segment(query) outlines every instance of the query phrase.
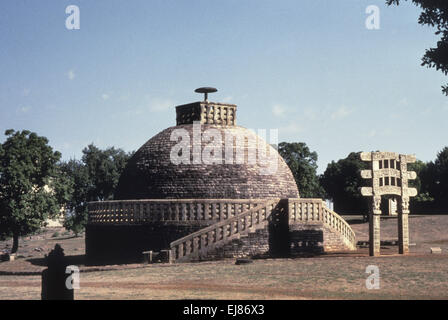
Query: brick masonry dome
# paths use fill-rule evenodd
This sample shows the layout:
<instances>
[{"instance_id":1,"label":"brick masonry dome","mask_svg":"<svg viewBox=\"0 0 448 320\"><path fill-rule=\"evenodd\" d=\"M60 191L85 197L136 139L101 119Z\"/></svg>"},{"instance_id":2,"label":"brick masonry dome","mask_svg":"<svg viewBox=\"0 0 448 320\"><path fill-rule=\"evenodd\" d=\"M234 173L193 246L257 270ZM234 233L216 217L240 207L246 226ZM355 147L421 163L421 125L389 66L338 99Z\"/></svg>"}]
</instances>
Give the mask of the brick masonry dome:
<instances>
[{"instance_id":1,"label":"brick masonry dome","mask_svg":"<svg viewBox=\"0 0 448 320\"><path fill-rule=\"evenodd\" d=\"M159 133L144 144L129 161L120 179L115 196L115 200L136 199L243 199L298 198L299 192L293 176L288 166L274 148L269 145L252 131L236 125L235 117L236 109L235 105L222 104L204 101L177 107L177 126L168 128ZM193 145L195 130L200 130L202 136L211 129L215 134L220 132L222 149L222 160L221 164L194 163L195 153L201 145L200 150L205 150L211 141L203 138L197 145ZM173 139L172 135L175 130L188 134L190 138L191 163L174 164L170 157L173 147L179 143L180 139ZM248 154L257 148L257 140L259 149L269 150L268 154L276 154L275 160L277 164L248 160ZM226 141L225 136L241 138L244 143L233 143L233 163L225 163ZM244 154L244 161L236 162L237 154ZM275 172L266 174L265 168L269 167L276 168Z\"/></svg>"}]
</instances>

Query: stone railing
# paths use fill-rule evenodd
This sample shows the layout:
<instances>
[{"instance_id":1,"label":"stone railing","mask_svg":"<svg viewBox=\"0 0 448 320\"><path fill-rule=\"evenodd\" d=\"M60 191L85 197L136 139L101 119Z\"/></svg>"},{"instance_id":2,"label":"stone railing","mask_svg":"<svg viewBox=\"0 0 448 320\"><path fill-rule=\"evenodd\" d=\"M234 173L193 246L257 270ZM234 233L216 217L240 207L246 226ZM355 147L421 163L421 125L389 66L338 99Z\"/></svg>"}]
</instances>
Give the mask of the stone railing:
<instances>
[{"instance_id":1,"label":"stone railing","mask_svg":"<svg viewBox=\"0 0 448 320\"><path fill-rule=\"evenodd\" d=\"M189 261L193 258L205 257L209 251L241 236L265 227L268 222L268 218L279 202L279 199L265 201L265 202L225 220L216 223L175 241L170 244L170 247L172 256L171 260L176 262Z\"/></svg>"},{"instance_id":2,"label":"stone railing","mask_svg":"<svg viewBox=\"0 0 448 320\"><path fill-rule=\"evenodd\" d=\"M302 199L288 199L288 205L289 219L290 223L298 222L301 223L321 223L340 234L348 246L354 249L356 246L355 233L347 222L340 216L326 206L325 202L320 199Z\"/></svg>"},{"instance_id":3,"label":"stone railing","mask_svg":"<svg viewBox=\"0 0 448 320\"><path fill-rule=\"evenodd\" d=\"M193 124L195 120L203 124L210 124L228 126L236 126L236 112L237 106L233 104L227 104L204 101L202 102L197 102L189 104L177 106L176 109L176 125Z\"/></svg>"},{"instance_id":4,"label":"stone railing","mask_svg":"<svg viewBox=\"0 0 448 320\"><path fill-rule=\"evenodd\" d=\"M154 200L130 200L93 202L89 203L89 224L104 225L121 225L144 224L159 222L206 222L204 228L175 241L170 244L173 261L187 261L194 257L204 256L210 250L240 236L265 227L272 212L278 206L286 209L286 203L280 206L280 199L196 199L192 200L180 199L168 199L164 200L156 199ZM320 199L287 199L287 210L289 223L321 224L341 235L342 240L349 248L356 249L355 234L346 221L336 213L327 208L324 202Z\"/></svg>"},{"instance_id":5,"label":"stone railing","mask_svg":"<svg viewBox=\"0 0 448 320\"><path fill-rule=\"evenodd\" d=\"M299 221L300 223L315 222L323 223L322 209L324 202L320 199L306 199L299 198L295 199L288 199L288 205L289 221L294 223L295 221Z\"/></svg>"},{"instance_id":6,"label":"stone railing","mask_svg":"<svg viewBox=\"0 0 448 320\"><path fill-rule=\"evenodd\" d=\"M115 224L119 225L128 224L141 224L164 221L210 221L215 222L225 220L254 207L254 206L267 201L264 199L245 199L241 200L237 199L168 199L164 200L158 199L153 200L128 200L108 201L92 202L88 204L89 217L88 224Z\"/></svg>"}]
</instances>

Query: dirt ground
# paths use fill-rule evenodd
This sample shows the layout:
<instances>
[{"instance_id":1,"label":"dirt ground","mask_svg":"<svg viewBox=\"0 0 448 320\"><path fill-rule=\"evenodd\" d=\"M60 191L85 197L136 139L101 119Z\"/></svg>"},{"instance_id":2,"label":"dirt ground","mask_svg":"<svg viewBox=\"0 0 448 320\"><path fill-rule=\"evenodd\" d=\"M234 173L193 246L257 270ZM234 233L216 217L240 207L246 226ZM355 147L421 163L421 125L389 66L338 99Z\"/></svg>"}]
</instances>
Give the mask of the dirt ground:
<instances>
[{"instance_id":1,"label":"dirt ground","mask_svg":"<svg viewBox=\"0 0 448 320\"><path fill-rule=\"evenodd\" d=\"M43 257L59 242L62 246L67 256L81 268L80 281L80 289L75 291L75 299L293 299L448 299L448 216L411 216L410 222L411 254L407 256L399 256L397 246L382 246L382 257L368 257L367 248L360 248L356 253L344 254L330 254L306 258L254 260L253 264L235 265L234 260L181 264L169 264L101 266L83 266L84 238L74 236L61 230L49 230L39 235L22 239L17 261L0 263L0 299L40 299L41 283L40 271L44 268ZM362 222L359 217L347 218L356 233L358 242L368 240L368 224ZM397 240L396 219L382 219L382 240ZM366 271L368 265L377 265L379 272L379 289L366 289L366 280L369 275ZM442 254L429 254L429 247L442 247ZM0 250L7 249L11 241L0 243Z\"/></svg>"}]
</instances>

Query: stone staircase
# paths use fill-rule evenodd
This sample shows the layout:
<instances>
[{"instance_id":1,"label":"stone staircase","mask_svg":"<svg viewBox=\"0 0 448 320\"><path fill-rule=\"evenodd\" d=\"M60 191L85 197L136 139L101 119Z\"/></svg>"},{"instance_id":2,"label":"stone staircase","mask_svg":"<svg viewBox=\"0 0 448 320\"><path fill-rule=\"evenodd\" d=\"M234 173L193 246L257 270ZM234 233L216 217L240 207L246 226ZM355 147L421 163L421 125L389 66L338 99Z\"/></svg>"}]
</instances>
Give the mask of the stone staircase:
<instances>
[{"instance_id":1,"label":"stone staircase","mask_svg":"<svg viewBox=\"0 0 448 320\"><path fill-rule=\"evenodd\" d=\"M344 251L351 251L356 250L356 241L355 233L347 222L335 212L331 210L326 206L325 202L320 199L288 199L289 230L302 230L306 229L321 230L323 235L322 240L322 246L325 252Z\"/></svg>"},{"instance_id":2,"label":"stone staircase","mask_svg":"<svg viewBox=\"0 0 448 320\"><path fill-rule=\"evenodd\" d=\"M268 232L268 226L271 221L285 216L291 230L297 230L301 228L309 228L316 231L322 235L321 243L322 251L345 251L356 250L355 234L345 220L333 211L329 210L321 199L302 199L272 199L254 206L230 218L221 221L174 241L170 245L172 262L184 262L202 260L210 260L215 258L249 256L260 255L269 251Z\"/></svg>"},{"instance_id":3,"label":"stone staircase","mask_svg":"<svg viewBox=\"0 0 448 320\"><path fill-rule=\"evenodd\" d=\"M173 255L172 260L178 262L207 259L207 255L214 250L230 242L235 239L239 239L244 236L264 228L268 225L268 219L279 201L279 199L273 199L265 202L225 220L216 223L210 226L172 242L170 246Z\"/></svg>"}]
</instances>

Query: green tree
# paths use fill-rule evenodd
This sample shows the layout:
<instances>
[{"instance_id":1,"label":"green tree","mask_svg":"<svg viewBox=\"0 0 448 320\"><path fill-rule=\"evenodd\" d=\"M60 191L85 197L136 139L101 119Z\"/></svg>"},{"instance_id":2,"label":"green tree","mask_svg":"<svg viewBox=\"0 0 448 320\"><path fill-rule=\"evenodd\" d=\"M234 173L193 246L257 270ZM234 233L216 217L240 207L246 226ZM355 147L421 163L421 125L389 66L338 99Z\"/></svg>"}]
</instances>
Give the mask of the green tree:
<instances>
[{"instance_id":1,"label":"green tree","mask_svg":"<svg viewBox=\"0 0 448 320\"><path fill-rule=\"evenodd\" d=\"M437 46L434 48L427 49L422 59L421 65L430 68L436 68L436 70L441 70L446 76L448 73L448 1L444 0L411 0L414 4L422 9L422 12L419 17L418 24L436 27L435 35L441 35L441 39L437 42ZM400 0L386 0L387 5L399 5ZM448 85L442 86L442 90L445 95L448 95Z\"/></svg>"},{"instance_id":2,"label":"green tree","mask_svg":"<svg viewBox=\"0 0 448 320\"><path fill-rule=\"evenodd\" d=\"M278 151L288 165L292 172L299 189L300 196L304 198L322 198L324 194L322 187L320 186L319 179L316 172L317 168L317 162L318 156L316 152L311 152L307 145L304 143L291 143L283 142L278 145Z\"/></svg>"},{"instance_id":3,"label":"green tree","mask_svg":"<svg viewBox=\"0 0 448 320\"><path fill-rule=\"evenodd\" d=\"M82 162L86 166L92 189L89 192L89 201L96 201L109 200L113 199L113 195L121 174L125 167L127 162L132 154L124 152L122 149L117 149L113 147L101 150L92 144L83 150Z\"/></svg>"},{"instance_id":4,"label":"green tree","mask_svg":"<svg viewBox=\"0 0 448 320\"><path fill-rule=\"evenodd\" d=\"M362 179L360 175L360 170L368 168L368 164L360 159L360 153L351 152L345 159L341 159L336 162L332 161L327 167L324 173L320 178L321 183L326 193L327 197L333 201L335 211L339 213L350 214L363 214L368 212L369 208L368 201L361 194L359 188L366 184L365 179Z\"/></svg>"},{"instance_id":5,"label":"green tree","mask_svg":"<svg viewBox=\"0 0 448 320\"><path fill-rule=\"evenodd\" d=\"M428 174L427 172L429 182L427 184L429 193L434 199L437 209L442 210L446 210L446 199L448 199L448 147L446 147L438 153L436 158L434 162L429 162L428 165Z\"/></svg>"},{"instance_id":6,"label":"green tree","mask_svg":"<svg viewBox=\"0 0 448 320\"><path fill-rule=\"evenodd\" d=\"M77 234L83 230L88 218L87 206L88 202L95 201L111 200L118 183L119 178L126 165L132 153L127 153L120 149L113 148L113 147L102 150L92 144L83 149L82 161L75 160L71 160L61 164L61 170L71 177L74 186L72 195L68 205L69 211L65 220L64 226Z\"/></svg>"},{"instance_id":7,"label":"green tree","mask_svg":"<svg viewBox=\"0 0 448 320\"><path fill-rule=\"evenodd\" d=\"M417 196L411 198L411 202L430 202L434 200L429 191L429 187L431 183L431 177L429 173L428 164L418 159L415 163L408 164L408 171L415 171L417 175L417 179L409 181L409 186L417 188Z\"/></svg>"},{"instance_id":8,"label":"green tree","mask_svg":"<svg viewBox=\"0 0 448 320\"><path fill-rule=\"evenodd\" d=\"M0 147L0 233L14 236L11 253L17 252L19 244L19 237L39 229L47 218L60 213L61 208L68 199L71 187L68 179L61 174L57 167L61 154L50 147L47 139L29 131L15 131L11 129L5 132L7 139Z\"/></svg>"},{"instance_id":9,"label":"green tree","mask_svg":"<svg viewBox=\"0 0 448 320\"><path fill-rule=\"evenodd\" d=\"M67 204L67 212L64 221L64 226L65 228L74 232L76 236L82 232L87 221L87 203L90 199L88 191L93 189L92 184L89 178L87 168L81 161L75 160L70 160L60 164L60 170L66 174L70 178L73 185L73 189L69 200Z\"/></svg>"}]
</instances>

